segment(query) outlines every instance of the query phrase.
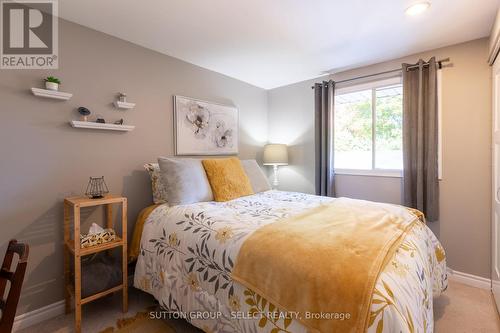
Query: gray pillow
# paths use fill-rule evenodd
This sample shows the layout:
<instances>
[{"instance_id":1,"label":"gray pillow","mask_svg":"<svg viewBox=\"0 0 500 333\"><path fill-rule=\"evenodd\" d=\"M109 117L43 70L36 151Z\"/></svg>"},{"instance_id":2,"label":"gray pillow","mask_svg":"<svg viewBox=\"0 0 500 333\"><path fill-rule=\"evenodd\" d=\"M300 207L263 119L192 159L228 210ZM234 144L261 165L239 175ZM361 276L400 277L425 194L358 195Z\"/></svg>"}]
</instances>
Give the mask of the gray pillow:
<instances>
[{"instance_id":1,"label":"gray pillow","mask_svg":"<svg viewBox=\"0 0 500 333\"><path fill-rule=\"evenodd\" d=\"M242 165L246 173L250 180L251 185L254 192L255 193L271 190L271 187L266 176L260 167L255 160L241 160Z\"/></svg>"},{"instance_id":2,"label":"gray pillow","mask_svg":"<svg viewBox=\"0 0 500 333\"><path fill-rule=\"evenodd\" d=\"M169 206L181 205L199 202L209 201L213 201L213 195L204 169L200 159L184 158L175 158L159 157L158 160L162 182L166 185Z\"/></svg>"}]
</instances>

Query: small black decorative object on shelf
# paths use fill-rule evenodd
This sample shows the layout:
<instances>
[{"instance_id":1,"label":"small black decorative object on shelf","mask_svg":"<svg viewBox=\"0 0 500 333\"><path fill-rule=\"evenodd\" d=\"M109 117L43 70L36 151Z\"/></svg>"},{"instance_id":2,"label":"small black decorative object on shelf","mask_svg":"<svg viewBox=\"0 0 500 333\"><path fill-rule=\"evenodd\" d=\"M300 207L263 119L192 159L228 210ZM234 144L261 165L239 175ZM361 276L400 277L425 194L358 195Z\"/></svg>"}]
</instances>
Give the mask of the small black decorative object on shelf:
<instances>
[{"instance_id":1,"label":"small black decorative object on shelf","mask_svg":"<svg viewBox=\"0 0 500 333\"><path fill-rule=\"evenodd\" d=\"M105 194L109 193L109 192L108 188L104 180L104 177L90 177L90 179L86 190L85 195L92 199L96 199L103 198Z\"/></svg>"},{"instance_id":2,"label":"small black decorative object on shelf","mask_svg":"<svg viewBox=\"0 0 500 333\"><path fill-rule=\"evenodd\" d=\"M124 122L123 117L122 119L115 121L114 124L119 125L123 125Z\"/></svg>"},{"instance_id":3,"label":"small black decorative object on shelf","mask_svg":"<svg viewBox=\"0 0 500 333\"><path fill-rule=\"evenodd\" d=\"M81 120L84 121L88 121L88 116L92 113L87 108L83 107L79 107L78 110L78 111L81 116Z\"/></svg>"},{"instance_id":4,"label":"small black decorative object on shelf","mask_svg":"<svg viewBox=\"0 0 500 333\"><path fill-rule=\"evenodd\" d=\"M98 123L106 123L104 118L97 118L96 121Z\"/></svg>"}]
</instances>

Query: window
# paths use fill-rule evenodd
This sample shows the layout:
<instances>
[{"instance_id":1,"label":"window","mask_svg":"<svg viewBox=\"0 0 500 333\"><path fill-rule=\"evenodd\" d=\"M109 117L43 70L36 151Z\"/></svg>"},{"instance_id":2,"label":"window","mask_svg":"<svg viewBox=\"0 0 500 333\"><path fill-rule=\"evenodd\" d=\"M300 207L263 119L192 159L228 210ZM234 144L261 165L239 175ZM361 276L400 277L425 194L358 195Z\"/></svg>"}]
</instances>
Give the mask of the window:
<instances>
[{"instance_id":1,"label":"window","mask_svg":"<svg viewBox=\"0 0 500 333\"><path fill-rule=\"evenodd\" d=\"M351 87L338 90L335 100L335 156L334 165L338 173L376 174L400 176L403 168L402 143L402 87L400 77Z\"/></svg>"}]
</instances>

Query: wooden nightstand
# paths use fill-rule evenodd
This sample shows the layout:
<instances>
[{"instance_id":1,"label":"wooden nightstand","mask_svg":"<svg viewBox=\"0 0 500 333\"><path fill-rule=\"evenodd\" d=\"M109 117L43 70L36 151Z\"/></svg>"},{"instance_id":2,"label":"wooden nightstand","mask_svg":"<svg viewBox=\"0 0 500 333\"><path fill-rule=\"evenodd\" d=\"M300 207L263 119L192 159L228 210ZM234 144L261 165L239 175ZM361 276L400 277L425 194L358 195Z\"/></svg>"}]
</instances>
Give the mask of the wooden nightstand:
<instances>
[{"instance_id":1,"label":"wooden nightstand","mask_svg":"<svg viewBox=\"0 0 500 333\"><path fill-rule=\"evenodd\" d=\"M123 293L123 312L128 312L128 291L127 268L127 198L119 196L108 195L103 198L97 199L92 199L85 197L72 197L64 199L64 263L65 285L65 305L66 313L71 312L71 298L73 295L75 307L75 333L81 332L81 306L95 300L110 294L121 290ZM122 246L122 284L82 299L81 294L81 257ZM113 205L122 203L122 233L121 237L116 236L116 240L87 248L80 248L80 209L84 207L89 207L105 205L106 213L106 228L113 228ZM71 255L74 255L74 281L72 281L70 263ZM73 213L74 234L72 239L70 229L71 209Z\"/></svg>"}]
</instances>

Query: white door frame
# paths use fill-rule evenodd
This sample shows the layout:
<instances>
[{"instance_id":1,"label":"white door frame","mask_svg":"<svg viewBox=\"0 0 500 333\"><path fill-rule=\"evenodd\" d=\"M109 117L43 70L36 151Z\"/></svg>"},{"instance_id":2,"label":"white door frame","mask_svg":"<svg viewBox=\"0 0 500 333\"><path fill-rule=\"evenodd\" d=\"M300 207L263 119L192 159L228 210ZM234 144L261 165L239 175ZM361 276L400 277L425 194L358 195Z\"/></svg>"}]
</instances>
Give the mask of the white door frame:
<instances>
[{"instance_id":1,"label":"white door frame","mask_svg":"<svg viewBox=\"0 0 500 333\"><path fill-rule=\"evenodd\" d=\"M491 279L492 283L491 287L494 299L498 309L500 309L500 239L499 235L500 229L500 60L497 60L492 68L492 155L492 205L491 228Z\"/></svg>"}]
</instances>

